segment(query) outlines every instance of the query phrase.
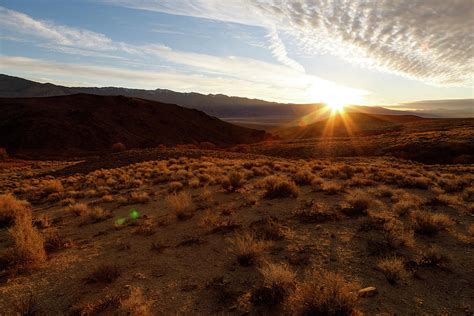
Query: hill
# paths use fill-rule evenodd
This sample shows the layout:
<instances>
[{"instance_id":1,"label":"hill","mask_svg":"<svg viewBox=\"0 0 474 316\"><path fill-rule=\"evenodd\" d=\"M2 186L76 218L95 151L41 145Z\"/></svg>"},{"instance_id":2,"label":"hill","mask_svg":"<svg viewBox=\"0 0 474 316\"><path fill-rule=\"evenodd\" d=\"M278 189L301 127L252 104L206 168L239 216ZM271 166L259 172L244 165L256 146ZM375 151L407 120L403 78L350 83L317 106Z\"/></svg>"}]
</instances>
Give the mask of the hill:
<instances>
[{"instance_id":1,"label":"hill","mask_svg":"<svg viewBox=\"0 0 474 316\"><path fill-rule=\"evenodd\" d=\"M301 139L325 136L347 136L376 135L401 129L403 124L410 122L424 120L423 118L413 115L384 115L353 112L347 112L342 115L338 115L330 117L312 124L295 127L289 127L280 129L273 132L283 138L292 139Z\"/></svg>"},{"instance_id":2,"label":"hill","mask_svg":"<svg viewBox=\"0 0 474 316\"><path fill-rule=\"evenodd\" d=\"M211 142L220 146L257 142L264 139L265 132L236 126L207 115L201 111L185 108L175 105L121 96L103 96L83 94L40 98L0 98L0 147L5 147L11 152L41 151L48 153L79 153L85 151L106 151L115 143L120 142L131 148L155 147L161 144L167 145Z\"/></svg>"},{"instance_id":3,"label":"hill","mask_svg":"<svg viewBox=\"0 0 474 316\"><path fill-rule=\"evenodd\" d=\"M270 102L263 100L229 96L218 94L182 93L164 89L149 90L114 87L68 87L45 83L40 83L16 77L0 74L0 97L41 97L67 95L81 93L101 95L121 95L174 104L178 104L185 107L198 109L210 115L218 117L230 122L244 125L249 124L255 126L270 124L278 125L296 120L303 116L308 115L321 109L324 104L297 104ZM410 112L392 110L380 107L351 106L352 111L375 114L401 115L410 114ZM266 124L261 124L263 120Z\"/></svg>"}]
</instances>

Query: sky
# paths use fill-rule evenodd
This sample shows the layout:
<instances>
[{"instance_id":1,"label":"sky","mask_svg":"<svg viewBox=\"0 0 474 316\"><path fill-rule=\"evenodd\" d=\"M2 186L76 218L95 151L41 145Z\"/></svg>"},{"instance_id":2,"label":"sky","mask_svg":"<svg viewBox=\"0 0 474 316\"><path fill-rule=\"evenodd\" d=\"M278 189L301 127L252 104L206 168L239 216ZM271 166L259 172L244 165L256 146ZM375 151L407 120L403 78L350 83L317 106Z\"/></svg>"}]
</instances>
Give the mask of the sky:
<instances>
[{"instance_id":1,"label":"sky","mask_svg":"<svg viewBox=\"0 0 474 316\"><path fill-rule=\"evenodd\" d=\"M140 0L67 0L1 0L0 5L0 72L37 81L73 86L115 86L150 89L163 88L182 92L219 93L281 102L304 103L322 102L373 105L405 105L426 107L426 100L474 99L474 0L372 0Z\"/></svg>"}]
</instances>

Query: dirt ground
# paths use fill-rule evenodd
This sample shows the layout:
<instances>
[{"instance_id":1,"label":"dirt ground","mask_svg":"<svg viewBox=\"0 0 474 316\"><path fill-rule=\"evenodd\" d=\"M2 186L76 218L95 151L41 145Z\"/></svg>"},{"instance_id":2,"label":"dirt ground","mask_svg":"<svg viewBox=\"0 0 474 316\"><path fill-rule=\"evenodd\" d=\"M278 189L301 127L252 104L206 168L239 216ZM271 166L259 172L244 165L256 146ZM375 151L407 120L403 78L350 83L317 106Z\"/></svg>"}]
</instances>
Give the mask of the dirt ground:
<instances>
[{"instance_id":1,"label":"dirt ground","mask_svg":"<svg viewBox=\"0 0 474 316\"><path fill-rule=\"evenodd\" d=\"M295 314L289 303L297 289L308 281L313 271L330 271L342 276L352 287L355 303L354 309L344 314L389 315L471 315L474 311L474 196L473 165L426 165L393 158L295 159L253 157L232 153L227 158L204 154L195 157L179 156L135 163L114 168L60 173L76 163L68 162L8 161L0 170L0 192L30 203L35 227L44 239L48 258L34 264L19 265L9 259L9 253L18 245L10 232L13 223L0 225L0 314L25 313L25 308L47 315L74 314L82 315L111 314ZM268 277L261 270L269 264L282 264L295 275L292 285L280 301L258 300L256 294ZM242 264L241 255L253 247L252 262ZM384 268L383 260L399 261L402 268ZM376 293L365 296L357 291L367 287L376 287ZM239 248L238 240L245 235L252 241ZM131 301L135 302L134 308L127 307Z\"/></svg>"}]
</instances>

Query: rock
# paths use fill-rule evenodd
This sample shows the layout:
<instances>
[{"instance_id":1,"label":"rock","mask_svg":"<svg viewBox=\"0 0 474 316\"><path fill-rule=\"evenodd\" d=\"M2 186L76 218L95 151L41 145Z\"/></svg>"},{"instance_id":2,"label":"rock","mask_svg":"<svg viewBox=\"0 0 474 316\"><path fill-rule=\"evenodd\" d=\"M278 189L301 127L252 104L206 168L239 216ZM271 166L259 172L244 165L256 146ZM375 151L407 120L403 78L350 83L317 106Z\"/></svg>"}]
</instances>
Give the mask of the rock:
<instances>
[{"instance_id":1,"label":"rock","mask_svg":"<svg viewBox=\"0 0 474 316\"><path fill-rule=\"evenodd\" d=\"M359 290L358 293L360 297L370 297L376 295L378 291L377 290L376 288L371 286L372 287L367 287Z\"/></svg>"}]
</instances>

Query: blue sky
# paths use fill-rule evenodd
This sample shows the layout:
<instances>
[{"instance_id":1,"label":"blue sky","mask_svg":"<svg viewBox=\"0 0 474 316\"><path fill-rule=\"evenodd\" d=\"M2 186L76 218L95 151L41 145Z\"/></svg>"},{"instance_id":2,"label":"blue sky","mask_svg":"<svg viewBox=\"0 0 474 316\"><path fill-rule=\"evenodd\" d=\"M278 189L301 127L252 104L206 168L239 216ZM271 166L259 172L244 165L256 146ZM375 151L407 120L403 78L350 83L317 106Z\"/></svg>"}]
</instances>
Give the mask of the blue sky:
<instances>
[{"instance_id":1,"label":"blue sky","mask_svg":"<svg viewBox=\"0 0 474 316\"><path fill-rule=\"evenodd\" d=\"M1 1L0 18L0 68L2 73L71 86L119 86L150 89L160 88L207 93L219 93L286 102L335 102L373 105L395 104L420 100L453 99L469 99L474 97L473 80L474 54L471 17L474 13L471 0L449 3L442 1L373 1L341 0L337 1L207 0L181 1L177 0L29 1L7 1Z\"/></svg>"}]
</instances>

